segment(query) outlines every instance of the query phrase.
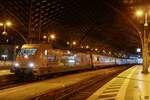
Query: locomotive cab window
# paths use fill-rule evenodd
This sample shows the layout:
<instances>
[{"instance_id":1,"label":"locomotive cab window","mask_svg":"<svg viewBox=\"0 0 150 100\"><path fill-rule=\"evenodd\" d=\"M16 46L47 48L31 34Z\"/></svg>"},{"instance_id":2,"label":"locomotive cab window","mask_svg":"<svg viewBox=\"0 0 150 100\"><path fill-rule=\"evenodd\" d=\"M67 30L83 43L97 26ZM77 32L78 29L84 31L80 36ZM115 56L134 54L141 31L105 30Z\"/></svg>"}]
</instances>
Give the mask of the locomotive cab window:
<instances>
[{"instance_id":1,"label":"locomotive cab window","mask_svg":"<svg viewBox=\"0 0 150 100\"><path fill-rule=\"evenodd\" d=\"M36 55L35 54L37 50L36 48L22 48L19 54L21 56L27 55L30 56Z\"/></svg>"}]
</instances>

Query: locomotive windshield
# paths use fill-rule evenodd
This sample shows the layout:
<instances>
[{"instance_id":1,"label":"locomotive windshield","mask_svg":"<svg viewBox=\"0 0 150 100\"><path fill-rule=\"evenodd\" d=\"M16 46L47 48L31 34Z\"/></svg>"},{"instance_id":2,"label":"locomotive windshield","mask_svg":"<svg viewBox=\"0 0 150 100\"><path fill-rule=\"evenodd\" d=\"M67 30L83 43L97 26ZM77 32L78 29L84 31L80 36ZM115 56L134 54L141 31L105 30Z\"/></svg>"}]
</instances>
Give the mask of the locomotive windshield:
<instances>
[{"instance_id":1,"label":"locomotive windshield","mask_svg":"<svg viewBox=\"0 0 150 100\"><path fill-rule=\"evenodd\" d=\"M37 50L36 48L22 48L20 52L19 51L19 55L23 55L24 56L25 55L30 56L35 55L35 54Z\"/></svg>"}]
</instances>

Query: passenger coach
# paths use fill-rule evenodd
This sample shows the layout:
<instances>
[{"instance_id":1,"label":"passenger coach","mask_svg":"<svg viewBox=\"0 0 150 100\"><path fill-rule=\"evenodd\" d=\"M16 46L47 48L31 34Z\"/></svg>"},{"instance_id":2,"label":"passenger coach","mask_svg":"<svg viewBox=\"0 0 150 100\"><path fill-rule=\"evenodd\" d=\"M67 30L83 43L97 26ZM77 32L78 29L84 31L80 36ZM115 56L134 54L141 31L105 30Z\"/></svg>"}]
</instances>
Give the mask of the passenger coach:
<instances>
[{"instance_id":1,"label":"passenger coach","mask_svg":"<svg viewBox=\"0 0 150 100\"><path fill-rule=\"evenodd\" d=\"M16 62L15 60L14 65L11 69L11 72L14 72L15 74L20 76L24 75L35 76L39 76L54 73L65 72L79 70L94 69L92 68L96 69L101 66L116 65L128 64L128 61L130 65L131 64L136 63L135 60L129 59L124 59L106 56L96 54L86 53L80 53L82 52L74 53L69 52L71 51L65 50L54 49L48 44L26 44L22 46L22 47L16 58Z\"/></svg>"}]
</instances>

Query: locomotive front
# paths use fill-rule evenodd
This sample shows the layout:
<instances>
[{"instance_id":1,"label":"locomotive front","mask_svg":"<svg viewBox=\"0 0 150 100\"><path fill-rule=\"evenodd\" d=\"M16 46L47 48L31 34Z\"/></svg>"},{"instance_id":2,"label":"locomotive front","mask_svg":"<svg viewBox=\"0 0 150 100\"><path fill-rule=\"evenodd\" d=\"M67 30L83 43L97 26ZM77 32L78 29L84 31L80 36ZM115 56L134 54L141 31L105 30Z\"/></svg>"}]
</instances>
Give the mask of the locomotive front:
<instances>
[{"instance_id":1,"label":"locomotive front","mask_svg":"<svg viewBox=\"0 0 150 100\"><path fill-rule=\"evenodd\" d=\"M40 62L36 60L39 60L37 56L38 56L39 48L35 46L31 45L23 45L21 49L16 58L16 62L15 60L14 65L11 69L11 72L14 72L15 74L20 76L25 75L29 75L31 76L38 66L38 62Z\"/></svg>"}]
</instances>

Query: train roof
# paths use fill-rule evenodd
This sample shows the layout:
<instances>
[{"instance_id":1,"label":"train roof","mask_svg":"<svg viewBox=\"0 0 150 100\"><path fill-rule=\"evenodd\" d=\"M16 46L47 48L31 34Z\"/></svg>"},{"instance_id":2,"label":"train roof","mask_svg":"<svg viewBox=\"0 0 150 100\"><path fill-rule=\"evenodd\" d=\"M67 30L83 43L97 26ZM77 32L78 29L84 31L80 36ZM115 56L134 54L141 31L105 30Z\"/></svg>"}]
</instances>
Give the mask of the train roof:
<instances>
[{"instance_id":1,"label":"train roof","mask_svg":"<svg viewBox=\"0 0 150 100\"><path fill-rule=\"evenodd\" d=\"M52 48L51 44L26 44L22 45L22 48L29 48L33 47L40 48L40 47L45 48Z\"/></svg>"}]
</instances>

